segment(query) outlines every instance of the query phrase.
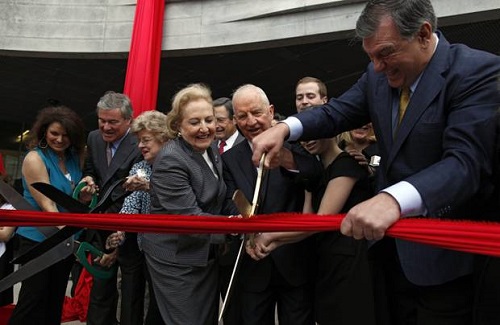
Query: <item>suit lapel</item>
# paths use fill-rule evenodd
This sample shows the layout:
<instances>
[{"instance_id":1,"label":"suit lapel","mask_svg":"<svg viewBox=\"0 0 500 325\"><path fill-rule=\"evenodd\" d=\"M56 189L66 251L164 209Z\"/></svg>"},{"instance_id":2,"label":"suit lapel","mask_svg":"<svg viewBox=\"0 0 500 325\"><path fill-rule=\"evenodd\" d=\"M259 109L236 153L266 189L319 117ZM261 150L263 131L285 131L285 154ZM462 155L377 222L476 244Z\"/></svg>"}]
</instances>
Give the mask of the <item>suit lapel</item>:
<instances>
[{"instance_id":1,"label":"suit lapel","mask_svg":"<svg viewBox=\"0 0 500 325\"><path fill-rule=\"evenodd\" d=\"M106 166L107 170L106 176L103 181L103 185L104 184L109 181L120 167L125 163L131 154L134 153L134 149L137 145L137 138L129 132L122 141L116 151L113 157L109 166ZM104 162L106 165L105 159L102 159ZM104 151L105 153L106 148L105 146Z\"/></svg>"},{"instance_id":2,"label":"suit lapel","mask_svg":"<svg viewBox=\"0 0 500 325\"><path fill-rule=\"evenodd\" d=\"M103 157L106 157L106 152L107 142L104 141L100 133L97 133L97 134L99 141L97 141L97 146L96 151L92 154L96 154ZM107 164L107 160L105 159L94 159L96 160L98 165L97 168L100 171L105 171L109 168ZM105 182L101 183L104 184L104 183Z\"/></svg>"},{"instance_id":3,"label":"suit lapel","mask_svg":"<svg viewBox=\"0 0 500 325\"><path fill-rule=\"evenodd\" d=\"M391 130L391 132L380 132L383 138L383 142L386 143L388 148L392 147L393 138L392 135L392 103L393 97L392 88L389 86L385 77L380 77L377 81L377 85L373 101L374 101L373 107L376 107L378 111L374 112L380 116L379 120L380 130ZM380 106L381 110L378 110Z\"/></svg>"},{"instance_id":4,"label":"suit lapel","mask_svg":"<svg viewBox=\"0 0 500 325\"><path fill-rule=\"evenodd\" d=\"M221 158L215 150L219 150L211 147L210 146L207 150L208 155L212 162L214 167L214 169L217 174L219 178L219 181L223 179L222 174L222 169Z\"/></svg>"},{"instance_id":5,"label":"suit lapel","mask_svg":"<svg viewBox=\"0 0 500 325\"><path fill-rule=\"evenodd\" d=\"M422 114L428 109L430 105L442 90L445 85L445 80L443 76L443 72L448 69L448 65L445 60L447 50L450 44L441 35L438 47L433 57L424 71L416 89L409 102L406 112L397 132L394 139L394 144L390 152L387 162L387 166L390 166L400 149L405 140L415 126L419 121Z\"/></svg>"},{"instance_id":6,"label":"suit lapel","mask_svg":"<svg viewBox=\"0 0 500 325\"><path fill-rule=\"evenodd\" d=\"M257 175L257 170L252 161L252 151L247 141L241 144L234 148L238 152L235 152L235 156L239 158L237 165L240 171L241 179L244 180L244 188L240 188L243 192L249 201L251 201L253 196L253 192L255 187Z\"/></svg>"}]
</instances>

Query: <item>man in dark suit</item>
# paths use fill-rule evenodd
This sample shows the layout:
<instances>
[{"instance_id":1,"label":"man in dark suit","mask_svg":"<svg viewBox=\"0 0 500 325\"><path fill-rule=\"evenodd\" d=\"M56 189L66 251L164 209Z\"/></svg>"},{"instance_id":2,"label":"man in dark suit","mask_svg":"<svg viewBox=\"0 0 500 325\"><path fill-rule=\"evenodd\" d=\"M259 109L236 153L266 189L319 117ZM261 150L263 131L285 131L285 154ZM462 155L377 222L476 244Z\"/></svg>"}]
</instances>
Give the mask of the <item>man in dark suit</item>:
<instances>
[{"instance_id":1,"label":"man in dark suit","mask_svg":"<svg viewBox=\"0 0 500 325\"><path fill-rule=\"evenodd\" d=\"M87 157L85 161L83 182L88 183L81 192L93 192L98 189L100 193L105 193L111 184L118 180L127 176L134 163L141 161L142 157L137 145L137 138L129 130L133 114L132 106L129 98L123 94L108 91L99 101L97 105L97 112L99 129L90 132L87 142ZM122 274L121 287L122 297L120 321L122 325L129 324L133 325L142 323L145 281L144 268L144 258L137 245L137 238L135 233L127 233L125 243L116 250L110 251L105 242L110 232L98 230L88 230L88 240L101 250L107 253L96 263L98 267L110 267L117 261ZM117 285L117 274L109 279L94 279L91 292L87 320L88 325L108 325L116 323L116 311L118 298ZM106 211L110 213L119 213L124 199L118 201ZM126 189L118 188L112 193L112 197L116 198L123 194Z\"/></svg>"},{"instance_id":2,"label":"man in dark suit","mask_svg":"<svg viewBox=\"0 0 500 325\"><path fill-rule=\"evenodd\" d=\"M212 144L212 149L221 155L245 139L237 129L236 124L233 117L234 113L232 102L230 98L222 97L214 100L212 103L216 120L215 139ZM240 245L239 240L233 240L222 246L222 250L219 259L219 280L220 292L222 299L224 299L228 288L234 265ZM239 304L231 302L229 302L224 313L224 325L237 325L241 324ZM235 294L235 288L233 287L233 294Z\"/></svg>"},{"instance_id":3,"label":"man in dark suit","mask_svg":"<svg viewBox=\"0 0 500 325\"><path fill-rule=\"evenodd\" d=\"M312 256L309 242L306 240L301 242L283 246L277 249L268 257L260 261L255 261L245 254L236 280L239 294L233 296L233 303L237 300L242 311L242 324L274 324L275 308L278 304L278 319L281 324L314 324L312 308L312 278L308 256ZM270 128L273 118L274 109L263 90L253 85L244 85L237 89L233 96L234 117L239 128L248 141L243 141L222 155L224 176L228 189L228 197L231 197L236 189L240 189L251 203L256 183L257 171L251 162L252 150L249 143L255 136ZM263 178L258 213L263 214L279 212L302 212L304 199L304 177L314 177L321 171L321 166L314 156L310 155L298 144L288 144L281 150L279 159L280 169L269 170Z\"/></svg>"},{"instance_id":4,"label":"man in dark suit","mask_svg":"<svg viewBox=\"0 0 500 325\"><path fill-rule=\"evenodd\" d=\"M481 215L481 209L490 198L493 188L491 173L494 147L494 115L500 104L500 95L496 86L496 79L500 70L500 57L459 45L451 45L436 28L437 20L430 0L373 0L368 2L357 23L356 32L363 42L363 48L372 61L356 84L341 96L316 109L302 113L285 121L254 140L254 165L263 151L268 152L267 165L272 166L272 159L286 137L291 140L330 137L341 132L359 127L371 121L374 127L382 159L377 177L379 194L351 209L342 223L341 230L345 235L379 241L370 248L374 258L374 271L379 273L384 284L377 292L379 302L387 298L390 321L379 314L381 324L463 324L472 324L473 292L473 255L384 237L386 229L400 218L416 216L464 218ZM384 308L376 308L380 314Z\"/></svg>"}]
</instances>

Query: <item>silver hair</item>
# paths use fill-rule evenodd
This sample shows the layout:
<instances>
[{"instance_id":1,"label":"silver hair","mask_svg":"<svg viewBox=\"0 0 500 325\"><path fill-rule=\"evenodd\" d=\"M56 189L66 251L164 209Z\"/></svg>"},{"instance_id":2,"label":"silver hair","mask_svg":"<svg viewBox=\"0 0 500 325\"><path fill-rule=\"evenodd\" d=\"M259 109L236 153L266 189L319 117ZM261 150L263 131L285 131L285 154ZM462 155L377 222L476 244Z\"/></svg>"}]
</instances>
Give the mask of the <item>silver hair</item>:
<instances>
[{"instance_id":1,"label":"silver hair","mask_svg":"<svg viewBox=\"0 0 500 325\"><path fill-rule=\"evenodd\" d=\"M360 38L366 38L372 36L378 27L382 19L388 16L392 18L403 38L410 39L417 33L424 22L428 22L432 27L432 31L435 32L437 25L437 19L432 5L430 0L370 0L366 5L356 23L356 35Z\"/></svg>"},{"instance_id":2,"label":"silver hair","mask_svg":"<svg viewBox=\"0 0 500 325\"><path fill-rule=\"evenodd\" d=\"M252 84L246 84L239 87L233 92L232 99L233 101L244 92L250 90L252 90L256 92L259 96L261 100L261 104L263 104L263 106L269 106L270 102L265 92L261 88L256 86Z\"/></svg>"},{"instance_id":3,"label":"silver hair","mask_svg":"<svg viewBox=\"0 0 500 325\"><path fill-rule=\"evenodd\" d=\"M133 110L131 101L127 95L121 93L117 93L113 91L107 91L100 99L97 105L97 114L101 110L105 110L120 109L123 119L131 119L133 115Z\"/></svg>"}]
</instances>

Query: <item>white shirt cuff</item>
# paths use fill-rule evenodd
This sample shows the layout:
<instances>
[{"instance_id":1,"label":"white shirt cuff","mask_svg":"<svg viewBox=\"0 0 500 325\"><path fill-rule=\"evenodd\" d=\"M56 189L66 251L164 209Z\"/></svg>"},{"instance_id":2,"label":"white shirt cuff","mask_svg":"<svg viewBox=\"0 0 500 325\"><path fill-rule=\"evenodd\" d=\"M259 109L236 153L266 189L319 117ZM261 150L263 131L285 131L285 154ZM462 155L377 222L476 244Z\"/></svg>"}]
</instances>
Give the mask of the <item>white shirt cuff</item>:
<instances>
[{"instance_id":1,"label":"white shirt cuff","mask_svg":"<svg viewBox=\"0 0 500 325\"><path fill-rule=\"evenodd\" d=\"M413 185L405 181L401 181L381 191L387 193L394 197L400 206L401 212L401 217L416 216L425 215L426 211L421 195Z\"/></svg>"},{"instance_id":2,"label":"white shirt cuff","mask_svg":"<svg viewBox=\"0 0 500 325\"><path fill-rule=\"evenodd\" d=\"M290 132L289 136L288 141L296 141L302 135L303 131L303 127L300 121L295 117L292 116L287 118L283 121L279 123L286 123L289 128Z\"/></svg>"}]
</instances>

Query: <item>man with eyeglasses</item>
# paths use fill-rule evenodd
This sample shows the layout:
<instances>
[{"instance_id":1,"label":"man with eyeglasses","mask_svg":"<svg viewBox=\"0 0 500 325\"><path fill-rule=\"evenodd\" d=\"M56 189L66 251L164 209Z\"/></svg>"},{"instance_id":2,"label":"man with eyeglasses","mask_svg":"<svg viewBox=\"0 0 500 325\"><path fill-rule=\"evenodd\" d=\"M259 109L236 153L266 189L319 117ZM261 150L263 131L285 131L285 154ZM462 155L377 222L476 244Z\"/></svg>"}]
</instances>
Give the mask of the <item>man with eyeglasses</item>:
<instances>
[{"instance_id":1,"label":"man with eyeglasses","mask_svg":"<svg viewBox=\"0 0 500 325\"><path fill-rule=\"evenodd\" d=\"M87 156L85 161L83 182L87 184L81 192L100 193L105 193L109 186L117 180L128 176L129 171L134 164L142 159L138 146L138 139L130 133L130 127L133 116L132 104L129 98L123 94L109 91L102 96L97 105L98 129L90 132L87 142ZM116 262L120 268L122 277L121 284L122 295L120 320L120 324L142 324L145 281L144 266L144 258L137 245L136 233L127 233L123 245L113 250L106 246L106 239L111 232L107 231L88 229L87 234L88 241L107 254L94 262L97 267L109 268ZM94 278L90 299L87 320L87 325L108 325L117 323L116 312L118 299L117 282L117 274L109 279L102 279ZM119 213L124 200L120 200L108 209L108 213ZM126 190L120 188L112 195L117 197Z\"/></svg>"}]
</instances>

